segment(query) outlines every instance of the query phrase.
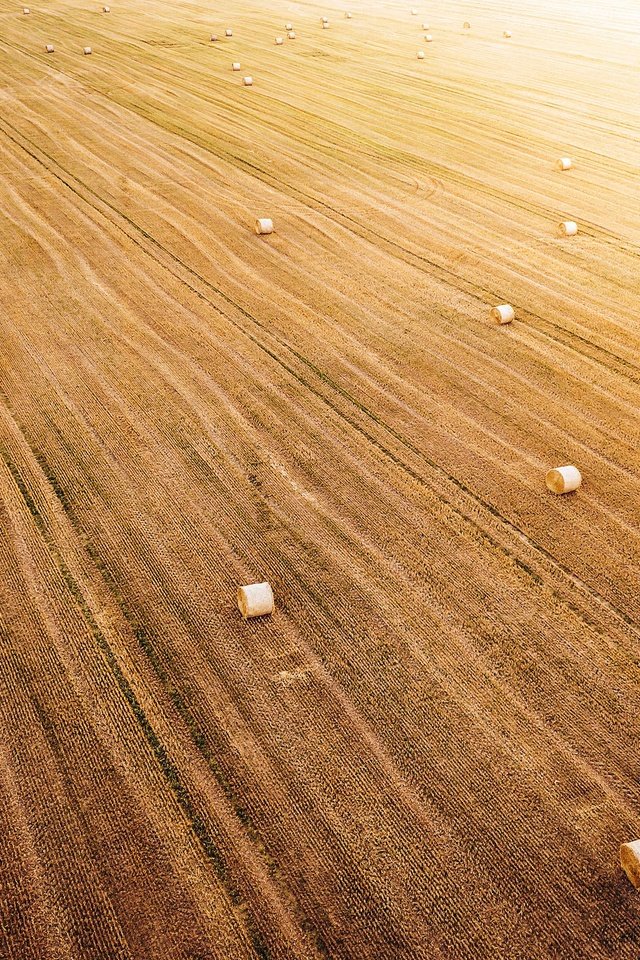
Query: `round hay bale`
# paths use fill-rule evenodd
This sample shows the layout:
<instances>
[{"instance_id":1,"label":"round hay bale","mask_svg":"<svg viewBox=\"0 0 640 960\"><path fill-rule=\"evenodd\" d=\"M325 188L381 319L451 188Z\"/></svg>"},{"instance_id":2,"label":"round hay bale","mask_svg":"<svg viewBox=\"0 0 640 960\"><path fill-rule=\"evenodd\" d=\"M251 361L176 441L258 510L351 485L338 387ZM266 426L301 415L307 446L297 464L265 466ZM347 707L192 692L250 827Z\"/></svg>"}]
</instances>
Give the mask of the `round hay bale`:
<instances>
[{"instance_id":1,"label":"round hay bale","mask_svg":"<svg viewBox=\"0 0 640 960\"><path fill-rule=\"evenodd\" d=\"M283 38L281 37L276 37L275 40L275 44L278 45L282 45L283 43Z\"/></svg>"},{"instance_id":2,"label":"round hay bale","mask_svg":"<svg viewBox=\"0 0 640 960\"><path fill-rule=\"evenodd\" d=\"M412 8L411 11L411 15L415 15L414 16L418 14L418 10L416 8Z\"/></svg>"},{"instance_id":3,"label":"round hay bale","mask_svg":"<svg viewBox=\"0 0 640 960\"><path fill-rule=\"evenodd\" d=\"M92 53L92 48L86 45L83 49L83 55L91 55Z\"/></svg>"},{"instance_id":4,"label":"round hay bale","mask_svg":"<svg viewBox=\"0 0 640 960\"><path fill-rule=\"evenodd\" d=\"M234 71L238 71L241 69L241 65L239 62L236 62L232 63L232 70Z\"/></svg>"},{"instance_id":5,"label":"round hay bale","mask_svg":"<svg viewBox=\"0 0 640 960\"><path fill-rule=\"evenodd\" d=\"M286 23L285 26L285 30L288 31L292 31L293 29L293 25L290 23Z\"/></svg>"},{"instance_id":6,"label":"round hay bale","mask_svg":"<svg viewBox=\"0 0 640 960\"><path fill-rule=\"evenodd\" d=\"M217 42L218 40L218 36L216 35L211 35L210 39L212 43L213 42Z\"/></svg>"},{"instance_id":7,"label":"round hay bale","mask_svg":"<svg viewBox=\"0 0 640 960\"><path fill-rule=\"evenodd\" d=\"M273 223L272 219L266 218L258 218L256 221L255 228L256 234L261 235L267 235L273 233Z\"/></svg>"},{"instance_id":8,"label":"round hay bale","mask_svg":"<svg viewBox=\"0 0 640 960\"><path fill-rule=\"evenodd\" d=\"M425 42L429 43L433 41L433 38L431 34L427 34L424 38Z\"/></svg>"},{"instance_id":9,"label":"round hay bale","mask_svg":"<svg viewBox=\"0 0 640 960\"><path fill-rule=\"evenodd\" d=\"M422 23L421 28L421 29L425 31L429 31L430 29L430 24L426 23Z\"/></svg>"},{"instance_id":10,"label":"round hay bale","mask_svg":"<svg viewBox=\"0 0 640 960\"><path fill-rule=\"evenodd\" d=\"M225 36L229 38L233 36L233 31L231 28L227 28L225 31Z\"/></svg>"},{"instance_id":11,"label":"round hay bale","mask_svg":"<svg viewBox=\"0 0 640 960\"><path fill-rule=\"evenodd\" d=\"M620 865L635 888L640 888L640 840L636 840L621 844L620 849Z\"/></svg>"},{"instance_id":12,"label":"round hay bale","mask_svg":"<svg viewBox=\"0 0 640 960\"><path fill-rule=\"evenodd\" d=\"M350 19L352 18L352 13L350 12L345 12L345 18Z\"/></svg>"},{"instance_id":13,"label":"round hay bale","mask_svg":"<svg viewBox=\"0 0 640 960\"><path fill-rule=\"evenodd\" d=\"M325 16L324 16L320 18L320 21L323 23L327 23L329 22L327 17Z\"/></svg>"},{"instance_id":14,"label":"round hay bale","mask_svg":"<svg viewBox=\"0 0 640 960\"><path fill-rule=\"evenodd\" d=\"M54 51L54 46L51 44L47 44L45 48L46 52L49 53L53 53Z\"/></svg>"},{"instance_id":15,"label":"round hay bale","mask_svg":"<svg viewBox=\"0 0 640 960\"><path fill-rule=\"evenodd\" d=\"M576 490L580 487L582 480L580 471L575 466L569 465L555 468L548 471L545 477L545 482L548 489L555 494L565 494Z\"/></svg>"},{"instance_id":16,"label":"round hay bale","mask_svg":"<svg viewBox=\"0 0 640 960\"><path fill-rule=\"evenodd\" d=\"M503 37L508 39L512 37L512 32L507 30L503 32Z\"/></svg>"},{"instance_id":17,"label":"round hay bale","mask_svg":"<svg viewBox=\"0 0 640 960\"><path fill-rule=\"evenodd\" d=\"M289 31L287 35L288 39L292 40L296 39L296 35L294 31L292 30L293 31Z\"/></svg>"},{"instance_id":18,"label":"round hay bale","mask_svg":"<svg viewBox=\"0 0 640 960\"><path fill-rule=\"evenodd\" d=\"M557 166L559 170L564 171L572 168L572 159L567 157L561 157L557 162Z\"/></svg>"},{"instance_id":19,"label":"round hay bale","mask_svg":"<svg viewBox=\"0 0 640 960\"><path fill-rule=\"evenodd\" d=\"M274 609L274 597L272 589L268 582L263 582L246 585L239 587L237 593L237 602L240 611L244 619L272 614Z\"/></svg>"},{"instance_id":20,"label":"round hay bale","mask_svg":"<svg viewBox=\"0 0 640 960\"><path fill-rule=\"evenodd\" d=\"M253 78L250 76L245 76L243 79L243 85L246 86L252 86L253 84Z\"/></svg>"},{"instance_id":21,"label":"round hay bale","mask_svg":"<svg viewBox=\"0 0 640 960\"><path fill-rule=\"evenodd\" d=\"M22 11L23 15L29 15L30 13L30 8L26 7L24 7Z\"/></svg>"},{"instance_id":22,"label":"round hay bale","mask_svg":"<svg viewBox=\"0 0 640 960\"><path fill-rule=\"evenodd\" d=\"M466 21L463 24L463 29L466 30L470 30L471 28L470 22Z\"/></svg>"},{"instance_id":23,"label":"round hay bale","mask_svg":"<svg viewBox=\"0 0 640 960\"><path fill-rule=\"evenodd\" d=\"M578 226L576 222L572 221L562 221L558 226L558 232L560 236L566 237L575 236L578 232Z\"/></svg>"},{"instance_id":24,"label":"round hay bale","mask_svg":"<svg viewBox=\"0 0 640 960\"><path fill-rule=\"evenodd\" d=\"M491 312L491 316L497 323L502 324L510 323L514 319L515 315L513 307L509 304L502 304L494 307Z\"/></svg>"},{"instance_id":25,"label":"round hay bale","mask_svg":"<svg viewBox=\"0 0 640 960\"><path fill-rule=\"evenodd\" d=\"M103 8L102 8L104 13L110 13L110 7L108 6L103 6Z\"/></svg>"},{"instance_id":26,"label":"round hay bale","mask_svg":"<svg viewBox=\"0 0 640 960\"><path fill-rule=\"evenodd\" d=\"M424 51L420 50L419 50L417 54L417 58L420 60L421 60L425 59L425 55Z\"/></svg>"},{"instance_id":27,"label":"round hay bale","mask_svg":"<svg viewBox=\"0 0 640 960\"><path fill-rule=\"evenodd\" d=\"M330 25L329 24L328 22L323 22L322 24L322 28L324 29L328 29Z\"/></svg>"}]
</instances>

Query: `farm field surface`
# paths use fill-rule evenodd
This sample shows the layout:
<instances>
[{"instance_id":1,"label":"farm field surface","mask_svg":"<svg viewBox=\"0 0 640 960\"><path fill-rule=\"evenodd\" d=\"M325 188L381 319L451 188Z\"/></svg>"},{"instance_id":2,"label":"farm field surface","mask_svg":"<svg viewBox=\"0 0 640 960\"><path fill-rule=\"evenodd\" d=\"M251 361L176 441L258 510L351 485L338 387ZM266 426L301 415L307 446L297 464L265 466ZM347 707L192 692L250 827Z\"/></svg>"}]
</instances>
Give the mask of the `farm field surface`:
<instances>
[{"instance_id":1,"label":"farm field surface","mask_svg":"<svg viewBox=\"0 0 640 960\"><path fill-rule=\"evenodd\" d=\"M109 13L89 0L52 0L31 6L0 0L0 959L5 960L545 960L636 960L640 954L640 898L619 867L618 844L640 837L640 138L640 9L636 0L435 0L428 4L355 1L352 7L272 0L114 0ZM265 580L275 589L274 616L244 621L236 608L236 586ZM544 487L545 472L564 463L578 466L585 482L573 495L555 496ZM515 321L500 327L489 313L502 302L514 305ZM255 218L273 218L274 233L256 237ZM576 221L578 236L560 238L558 223Z\"/></svg>"}]
</instances>

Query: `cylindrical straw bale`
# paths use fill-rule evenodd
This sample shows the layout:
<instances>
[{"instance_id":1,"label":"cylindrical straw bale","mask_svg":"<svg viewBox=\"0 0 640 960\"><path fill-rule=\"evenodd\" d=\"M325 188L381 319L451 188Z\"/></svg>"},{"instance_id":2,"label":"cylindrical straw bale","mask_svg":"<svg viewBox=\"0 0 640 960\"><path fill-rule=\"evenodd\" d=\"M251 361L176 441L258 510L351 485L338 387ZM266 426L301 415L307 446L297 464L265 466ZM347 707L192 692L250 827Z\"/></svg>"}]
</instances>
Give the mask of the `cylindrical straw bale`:
<instances>
[{"instance_id":1,"label":"cylindrical straw bale","mask_svg":"<svg viewBox=\"0 0 640 960\"><path fill-rule=\"evenodd\" d=\"M258 235L262 235L271 234L273 231L273 223L272 219L266 218L258 218L256 221L255 230Z\"/></svg>"},{"instance_id":2,"label":"cylindrical straw bale","mask_svg":"<svg viewBox=\"0 0 640 960\"><path fill-rule=\"evenodd\" d=\"M110 7L105 5L104 7L103 5L103 12L106 13L110 13Z\"/></svg>"},{"instance_id":3,"label":"cylindrical straw bale","mask_svg":"<svg viewBox=\"0 0 640 960\"><path fill-rule=\"evenodd\" d=\"M463 29L468 30L472 29L471 28L471 24L467 21L465 21L463 25Z\"/></svg>"},{"instance_id":4,"label":"cylindrical straw bale","mask_svg":"<svg viewBox=\"0 0 640 960\"><path fill-rule=\"evenodd\" d=\"M576 222L572 221L562 221L558 226L558 231L561 236L575 236L578 232L578 227Z\"/></svg>"},{"instance_id":5,"label":"cylindrical straw bale","mask_svg":"<svg viewBox=\"0 0 640 960\"><path fill-rule=\"evenodd\" d=\"M572 166L572 162L571 158L565 157L561 157L557 162L557 166L559 170L564 171L570 169Z\"/></svg>"},{"instance_id":6,"label":"cylindrical straw bale","mask_svg":"<svg viewBox=\"0 0 640 960\"><path fill-rule=\"evenodd\" d=\"M507 30L503 32L503 37L508 39L512 37L512 32Z\"/></svg>"},{"instance_id":7,"label":"cylindrical straw bale","mask_svg":"<svg viewBox=\"0 0 640 960\"><path fill-rule=\"evenodd\" d=\"M283 43L283 38L281 37L276 37L275 40L275 44L278 45L282 45Z\"/></svg>"},{"instance_id":8,"label":"cylindrical straw bale","mask_svg":"<svg viewBox=\"0 0 640 960\"><path fill-rule=\"evenodd\" d=\"M425 59L425 55L424 51L420 50L419 50L417 54L417 58L421 60Z\"/></svg>"},{"instance_id":9,"label":"cylindrical straw bale","mask_svg":"<svg viewBox=\"0 0 640 960\"><path fill-rule=\"evenodd\" d=\"M244 86L252 86L253 84L253 80L251 76L246 76L243 78L243 82Z\"/></svg>"},{"instance_id":10,"label":"cylindrical straw bale","mask_svg":"<svg viewBox=\"0 0 640 960\"><path fill-rule=\"evenodd\" d=\"M231 28L227 28L226 30L225 28L225 36L229 38L233 36L233 31Z\"/></svg>"},{"instance_id":11,"label":"cylindrical straw bale","mask_svg":"<svg viewBox=\"0 0 640 960\"><path fill-rule=\"evenodd\" d=\"M286 23L285 25L285 29L286 31L290 31L293 30L293 25L290 23Z\"/></svg>"},{"instance_id":12,"label":"cylindrical straw bale","mask_svg":"<svg viewBox=\"0 0 640 960\"><path fill-rule=\"evenodd\" d=\"M88 46L87 46L83 48L83 53L84 55L88 55L92 54L92 48Z\"/></svg>"},{"instance_id":13,"label":"cylindrical straw bale","mask_svg":"<svg viewBox=\"0 0 640 960\"><path fill-rule=\"evenodd\" d=\"M51 44L47 44L45 48L46 52L49 53L53 53L54 51L54 46Z\"/></svg>"},{"instance_id":14,"label":"cylindrical straw bale","mask_svg":"<svg viewBox=\"0 0 640 960\"><path fill-rule=\"evenodd\" d=\"M23 15L29 15L30 13L30 8L26 7L24 7L22 13L23 11Z\"/></svg>"},{"instance_id":15,"label":"cylindrical straw bale","mask_svg":"<svg viewBox=\"0 0 640 960\"><path fill-rule=\"evenodd\" d=\"M351 19L352 17L352 13L350 12L346 12L345 14L345 18Z\"/></svg>"},{"instance_id":16,"label":"cylindrical straw bale","mask_svg":"<svg viewBox=\"0 0 640 960\"><path fill-rule=\"evenodd\" d=\"M640 888L640 839L621 844L620 849L620 865L635 888Z\"/></svg>"},{"instance_id":17,"label":"cylindrical straw bale","mask_svg":"<svg viewBox=\"0 0 640 960\"><path fill-rule=\"evenodd\" d=\"M422 23L422 30L427 31L431 30L430 29L430 24L426 23Z\"/></svg>"},{"instance_id":18,"label":"cylindrical straw bale","mask_svg":"<svg viewBox=\"0 0 640 960\"><path fill-rule=\"evenodd\" d=\"M424 38L425 42L429 42L428 43L432 42L433 38L431 34L427 34Z\"/></svg>"},{"instance_id":19,"label":"cylindrical straw bale","mask_svg":"<svg viewBox=\"0 0 640 960\"><path fill-rule=\"evenodd\" d=\"M268 582L250 584L239 587L237 593L237 600L239 609L244 619L248 618L262 616L271 614L274 609L274 598L272 588Z\"/></svg>"},{"instance_id":20,"label":"cylindrical straw bale","mask_svg":"<svg viewBox=\"0 0 640 960\"><path fill-rule=\"evenodd\" d=\"M241 69L241 65L239 62L236 62L232 63L232 70L234 71L238 71Z\"/></svg>"},{"instance_id":21,"label":"cylindrical straw bale","mask_svg":"<svg viewBox=\"0 0 640 960\"><path fill-rule=\"evenodd\" d=\"M295 39L296 39L296 35L294 31L289 31L287 35L288 39L292 40Z\"/></svg>"},{"instance_id":22,"label":"cylindrical straw bale","mask_svg":"<svg viewBox=\"0 0 640 960\"><path fill-rule=\"evenodd\" d=\"M412 8L411 11L411 15L416 15L418 14L418 10L416 8Z\"/></svg>"},{"instance_id":23,"label":"cylindrical straw bale","mask_svg":"<svg viewBox=\"0 0 640 960\"><path fill-rule=\"evenodd\" d=\"M552 492L558 494L568 493L577 490L582 481L581 473L575 466L569 465L555 468L548 471L545 478L545 482L548 489Z\"/></svg>"},{"instance_id":24,"label":"cylindrical straw bale","mask_svg":"<svg viewBox=\"0 0 640 960\"><path fill-rule=\"evenodd\" d=\"M330 25L329 24L328 22L323 22L322 24L322 28L324 29L328 29Z\"/></svg>"},{"instance_id":25,"label":"cylindrical straw bale","mask_svg":"<svg viewBox=\"0 0 640 960\"><path fill-rule=\"evenodd\" d=\"M218 36L216 35L211 35L210 39L212 43L218 41Z\"/></svg>"},{"instance_id":26,"label":"cylindrical straw bale","mask_svg":"<svg viewBox=\"0 0 640 960\"><path fill-rule=\"evenodd\" d=\"M514 319L515 315L513 307L508 304L502 304L494 307L491 312L491 316L497 323L502 324L510 323Z\"/></svg>"},{"instance_id":27,"label":"cylindrical straw bale","mask_svg":"<svg viewBox=\"0 0 640 960\"><path fill-rule=\"evenodd\" d=\"M327 17L325 16L324 16L320 18L322 23L327 23L329 22Z\"/></svg>"}]
</instances>

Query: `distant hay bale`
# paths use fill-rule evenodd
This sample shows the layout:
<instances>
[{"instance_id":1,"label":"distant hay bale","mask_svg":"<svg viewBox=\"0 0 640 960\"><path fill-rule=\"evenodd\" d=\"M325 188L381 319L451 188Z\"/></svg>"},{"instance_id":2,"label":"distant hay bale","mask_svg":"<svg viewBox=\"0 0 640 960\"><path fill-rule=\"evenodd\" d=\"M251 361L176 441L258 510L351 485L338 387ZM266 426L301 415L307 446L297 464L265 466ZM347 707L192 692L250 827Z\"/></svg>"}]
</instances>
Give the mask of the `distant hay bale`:
<instances>
[{"instance_id":1,"label":"distant hay bale","mask_svg":"<svg viewBox=\"0 0 640 960\"><path fill-rule=\"evenodd\" d=\"M503 32L503 37L508 39L512 37L512 32L507 30Z\"/></svg>"},{"instance_id":2,"label":"distant hay bale","mask_svg":"<svg viewBox=\"0 0 640 960\"><path fill-rule=\"evenodd\" d=\"M239 71L241 68L241 64L238 62L233 62L232 65L232 70L235 71Z\"/></svg>"},{"instance_id":3,"label":"distant hay bale","mask_svg":"<svg viewBox=\"0 0 640 960\"><path fill-rule=\"evenodd\" d=\"M466 20L463 24L463 29L468 30L472 29L471 28L471 24L467 21Z\"/></svg>"},{"instance_id":4,"label":"distant hay bale","mask_svg":"<svg viewBox=\"0 0 640 960\"><path fill-rule=\"evenodd\" d=\"M352 18L352 13L350 12L345 12L345 18L350 19Z\"/></svg>"},{"instance_id":5,"label":"distant hay bale","mask_svg":"<svg viewBox=\"0 0 640 960\"><path fill-rule=\"evenodd\" d=\"M620 865L635 888L640 888L640 840L636 840L621 844L620 849Z\"/></svg>"},{"instance_id":6,"label":"distant hay bale","mask_svg":"<svg viewBox=\"0 0 640 960\"><path fill-rule=\"evenodd\" d=\"M283 43L283 38L281 37L276 37L275 40L275 44L278 45L282 45Z\"/></svg>"},{"instance_id":7,"label":"distant hay bale","mask_svg":"<svg viewBox=\"0 0 640 960\"><path fill-rule=\"evenodd\" d=\"M320 18L320 19L322 23L327 23L329 22L327 17L325 16L324 16Z\"/></svg>"},{"instance_id":8,"label":"distant hay bale","mask_svg":"<svg viewBox=\"0 0 640 960\"><path fill-rule=\"evenodd\" d=\"M572 159L567 157L562 157L557 162L557 166L559 170L564 171L570 169L572 166Z\"/></svg>"},{"instance_id":9,"label":"distant hay bale","mask_svg":"<svg viewBox=\"0 0 640 960\"><path fill-rule=\"evenodd\" d=\"M322 24L322 28L324 29L328 29L330 25L328 22L323 22Z\"/></svg>"},{"instance_id":10,"label":"distant hay bale","mask_svg":"<svg viewBox=\"0 0 640 960\"><path fill-rule=\"evenodd\" d=\"M253 78L250 76L245 76L243 79L243 85L246 86L252 86L253 84Z\"/></svg>"},{"instance_id":11,"label":"distant hay bale","mask_svg":"<svg viewBox=\"0 0 640 960\"><path fill-rule=\"evenodd\" d=\"M554 468L548 471L545 477L545 482L548 489L555 494L563 494L574 491L581 485L582 479L580 471L574 466L570 465Z\"/></svg>"},{"instance_id":12,"label":"distant hay bale","mask_svg":"<svg viewBox=\"0 0 640 960\"><path fill-rule=\"evenodd\" d=\"M103 6L103 8L102 8L104 13L110 13L110 7L108 6Z\"/></svg>"},{"instance_id":13,"label":"distant hay bale","mask_svg":"<svg viewBox=\"0 0 640 960\"><path fill-rule=\"evenodd\" d=\"M575 236L578 232L578 226L576 222L572 221L562 221L558 226L558 231L561 236Z\"/></svg>"},{"instance_id":14,"label":"distant hay bale","mask_svg":"<svg viewBox=\"0 0 640 960\"><path fill-rule=\"evenodd\" d=\"M239 587L237 593L237 602L240 611L244 619L272 614L274 607L274 598L272 588L268 582L250 584Z\"/></svg>"},{"instance_id":15,"label":"distant hay bale","mask_svg":"<svg viewBox=\"0 0 640 960\"><path fill-rule=\"evenodd\" d=\"M431 34L427 34L424 38L425 42L429 43L433 41L433 38Z\"/></svg>"},{"instance_id":16,"label":"distant hay bale","mask_svg":"<svg viewBox=\"0 0 640 960\"><path fill-rule=\"evenodd\" d=\"M210 38L211 42L215 42L218 41L218 36L212 34Z\"/></svg>"},{"instance_id":17,"label":"distant hay bale","mask_svg":"<svg viewBox=\"0 0 640 960\"><path fill-rule=\"evenodd\" d=\"M225 36L228 37L232 37L233 35L233 31L231 28L227 28L225 31Z\"/></svg>"},{"instance_id":18,"label":"distant hay bale","mask_svg":"<svg viewBox=\"0 0 640 960\"><path fill-rule=\"evenodd\" d=\"M30 13L30 8L26 7L24 7L22 11L23 13L23 15L29 15Z\"/></svg>"},{"instance_id":19,"label":"distant hay bale","mask_svg":"<svg viewBox=\"0 0 640 960\"><path fill-rule=\"evenodd\" d=\"M272 219L266 218L258 218L256 221L255 228L256 234L261 235L265 235L273 233L273 223Z\"/></svg>"},{"instance_id":20,"label":"distant hay bale","mask_svg":"<svg viewBox=\"0 0 640 960\"><path fill-rule=\"evenodd\" d=\"M83 48L83 55L91 55L92 53L92 48L89 46L87 46Z\"/></svg>"},{"instance_id":21,"label":"distant hay bale","mask_svg":"<svg viewBox=\"0 0 640 960\"><path fill-rule=\"evenodd\" d=\"M417 58L422 61L425 57L425 53L423 52L425 51L419 50L417 54Z\"/></svg>"},{"instance_id":22,"label":"distant hay bale","mask_svg":"<svg viewBox=\"0 0 640 960\"><path fill-rule=\"evenodd\" d=\"M285 26L285 30L288 31L292 31L293 29L293 25L290 23L286 23Z\"/></svg>"},{"instance_id":23,"label":"distant hay bale","mask_svg":"<svg viewBox=\"0 0 640 960\"><path fill-rule=\"evenodd\" d=\"M430 29L430 24L426 23L422 23L421 28L421 29L425 31L429 31Z\"/></svg>"},{"instance_id":24,"label":"distant hay bale","mask_svg":"<svg viewBox=\"0 0 640 960\"><path fill-rule=\"evenodd\" d=\"M46 52L49 53L53 53L54 51L54 46L51 44L47 44L45 48Z\"/></svg>"},{"instance_id":25,"label":"distant hay bale","mask_svg":"<svg viewBox=\"0 0 640 960\"><path fill-rule=\"evenodd\" d=\"M416 8L412 8L411 11L411 15L415 15L414 16L418 14L418 10Z\"/></svg>"},{"instance_id":26,"label":"distant hay bale","mask_svg":"<svg viewBox=\"0 0 640 960\"><path fill-rule=\"evenodd\" d=\"M292 30L293 31L289 31L287 35L288 39L292 40L296 39L296 35L294 31Z\"/></svg>"},{"instance_id":27,"label":"distant hay bale","mask_svg":"<svg viewBox=\"0 0 640 960\"><path fill-rule=\"evenodd\" d=\"M502 304L494 307L491 312L491 316L497 323L502 324L510 323L514 319L515 315L513 307L508 304Z\"/></svg>"}]
</instances>

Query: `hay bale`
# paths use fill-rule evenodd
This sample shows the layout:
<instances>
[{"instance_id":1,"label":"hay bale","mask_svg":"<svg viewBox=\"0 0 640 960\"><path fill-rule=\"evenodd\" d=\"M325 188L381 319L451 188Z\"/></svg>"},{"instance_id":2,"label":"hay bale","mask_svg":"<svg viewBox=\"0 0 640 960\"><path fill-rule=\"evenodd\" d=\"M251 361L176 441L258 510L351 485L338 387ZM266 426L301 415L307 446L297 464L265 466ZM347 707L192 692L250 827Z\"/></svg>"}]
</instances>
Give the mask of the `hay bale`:
<instances>
[{"instance_id":1,"label":"hay bale","mask_svg":"<svg viewBox=\"0 0 640 960\"><path fill-rule=\"evenodd\" d=\"M259 616L270 615L274 609L274 598L272 588L268 582L264 582L246 585L239 587L237 593L237 601L240 612L245 619Z\"/></svg>"},{"instance_id":2,"label":"hay bale","mask_svg":"<svg viewBox=\"0 0 640 960\"><path fill-rule=\"evenodd\" d=\"M23 13L23 15L29 15L30 13L30 8L26 7L24 7L22 11Z\"/></svg>"},{"instance_id":3,"label":"hay bale","mask_svg":"<svg viewBox=\"0 0 640 960\"><path fill-rule=\"evenodd\" d=\"M514 319L515 315L513 307L509 304L502 304L494 307L491 312L491 316L497 323L502 324L510 323Z\"/></svg>"},{"instance_id":4,"label":"hay bale","mask_svg":"<svg viewBox=\"0 0 640 960\"><path fill-rule=\"evenodd\" d=\"M431 34L427 34L424 38L425 42L429 43L433 41L433 38Z\"/></svg>"},{"instance_id":5,"label":"hay bale","mask_svg":"<svg viewBox=\"0 0 640 960\"><path fill-rule=\"evenodd\" d=\"M296 39L296 35L294 31L289 31L287 35L288 39L292 40Z\"/></svg>"},{"instance_id":6,"label":"hay bale","mask_svg":"<svg viewBox=\"0 0 640 960\"><path fill-rule=\"evenodd\" d=\"M273 233L273 221L268 218L258 218L256 221L255 228L256 234L261 235L265 235Z\"/></svg>"},{"instance_id":7,"label":"hay bale","mask_svg":"<svg viewBox=\"0 0 640 960\"><path fill-rule=\"evenodd\" d=\"M352 13L350 12L345 12L345 18L350 19L352 18Z\"/></svg>"},{"instance_id":8,"label":"hay bale","mask_svg":"<svg viewBox=\"0 0 640 960\"><path fill-rule=\"evenodd\" d=\"M92 53L92 48L86 45L83 49L83 55L91 55Z\"/></svg>"},{"instance_id":9,"label":"hay bale","mask_svg":"<svg viewBox=\"0 0 640 960\"><path fill-rule=\"evenodd\" d=\"M415 15L414 16L418 14L418 10L416 8L412 8L411 11L411 15Z\"/></svg>"},{"instance_id":10,"label":"hay bale","mask_svg":"<svg viewBox=\"0 0 640 960\"><path fill-rule=\"evenodd\" d=\"M421 28L421 29L425 31L429 31L430 29L430 24L426 23L422 23Z\"/></svg>"},{"instance_id":11,"label":"hay bale","mask_svg":"<svg viewBox=\"0 0 640 960\"><path fill-rule=\"evenodd\" d=\"M285 26L285 30L288 31L292 31L293 29L293 25L290 23L286 23Z\"/></svg>"},{"instance_id":12,"label":"hay bale","mask_svg":"<svg viewBox=\"0 0 640 960\"><path fill-rule=\"evenodd\" d=\"M329 22L327 17L325 16L324 16L320 18L321 23L327 23Z\"/></svg>"},{"instance_id":13,"label":"hay bale","mask_svg":"<svg viewBox=\"0 0 640 960\"><path fill-rule=\"evenodd\" d=\"M103 8L102 8L104 13L110 13L110 7L108 6L103 6Z\"/></svg>"},{"instance_id":14,"label":"hay bale","mask_svg":"<svg viewBox=\"0 0 640 960\"><path fill-rule=\"evenodd\" d=\"M252 86L253 84L253 78L250 76L247 76L243 77L243 85L246 86Z\"/></svg>"},{"instance_id":15,"label":"hay bale","mask_svg":"<svg viewBox=\"0 0 640 960\"><path fill-rule=\"evenodd\" d=\"M328 29L330 25L329 24L328 22L323 22L322 24L322 28L324 29Z\"/></svg>"},{"instance_id":16,"label":"hay bale","mask_svg":"<svg viewBox=\"0 0 640 960\"><path fill-rule=\"evenodd\" d=\"M572 166L572 162L571 158L565 157L561 157L557 162L557 166L559 170L564 171L570 169Z\"/></svg>"},{"instance_id":17,"label":"hay bale","mask_svg":"<svg viewBox=\"0 0 640 960\"><path fill-rule=\"evenodd\" d=\"M278 45L282 45L283 43L283 38L281 37L276 37L275 40L275 44Z\"/></svg>"},{"instance_id":18,"label":"hay bale","mask_svg":"<svg viewBox=\"0 0 640 960\"><path fill-rule=\"evenodd\" d=\"M233 36L233 31L231 28L227 28L225 31L225 36L229 38Z\"/></svg>"},{"instance_id":19,"label":"hay bale","mask_svg":"<svg viewBox=\"0 0 640 960\"><path fill-rule=\"evenodd\" d=\"M508 39L512 37L512 32L507 30L503 32L503 37Z\"/></svg>"},{"instance_id":20,"label":"hay bale","mask_svg":"<svg viewBox=\"0 0 640 960\"><path fill-rule=\"evenodd\" d=\"M545 477L545 482L548 489L555 494L563 494L574 491L581 485L582 479L580 471L574 466L570 465L554 468L548 471Z\"/></svg>"},{"instance_id":21,"label":"hay bale","mask_svg":"<svg viewBox=\"0 0 640 960\"><path fill-rule=\"evenodd\" d=\"M422 61L425 57L425 53L423 52L425 51L419 50L417 54L417 58Z\"/></svg>"},{"instance_id":22,"label":"hay bale","mask_svg":"<svg viewBox=\"0 0 640 960\"><path fill-rule=\"evenodd\" d=\"M232 65L232 70L235 71L239 71L241 68L241 64L238 62L233 62Z\"/></svg>"},{"instance_id":23,"label":"hay bale","mask_svg":"<svg viewBox=\"0 0 640 960\"><path fill-rule=\"evenodd\" d=\"M46 52L49 53L53 53L54 51L54 46L51 44L47 44L45 48Z\"/></svg>"},{"instance_id":24,"label":"hay bale","mask_svg":"<svg viewBox=\"0 0 640 960\"><path fill-rule=\"evenodd\" d=\"M636 840L621 844L620 849L620 865L635 888L640 888L640 840Z\"/></svg>"},{"instance_id":25,"label":"hay bale","mask_svg":"<svg viewBox=\"0 0 640 960\"><path fill-rule=\"evenodd\" d=\"M466 21L463 24L463 29L466 30L470 30L471 28L470 22Z\"/></svg>"},{"instance_id":26,"label":"hay bale","mask_svg":"<svg viewBox=\"0 0 640 960\"><path fill-rule=\"evenodd\" d=\"M572 221L562 221L558 226L558 231L561 236L565 237L574 236L578 233L578 227L576 222Z\"/></svg>"},{"instance_id":27,"label":"hay bale","mask_svg":"<svg viewBox=\"0 0 640 960\"><path fill-rule=\"evenodd\" d=\"M218 36L216 35L211 35L210 39L212 43L218 41Z\"/></svg>"}]
</instances>

